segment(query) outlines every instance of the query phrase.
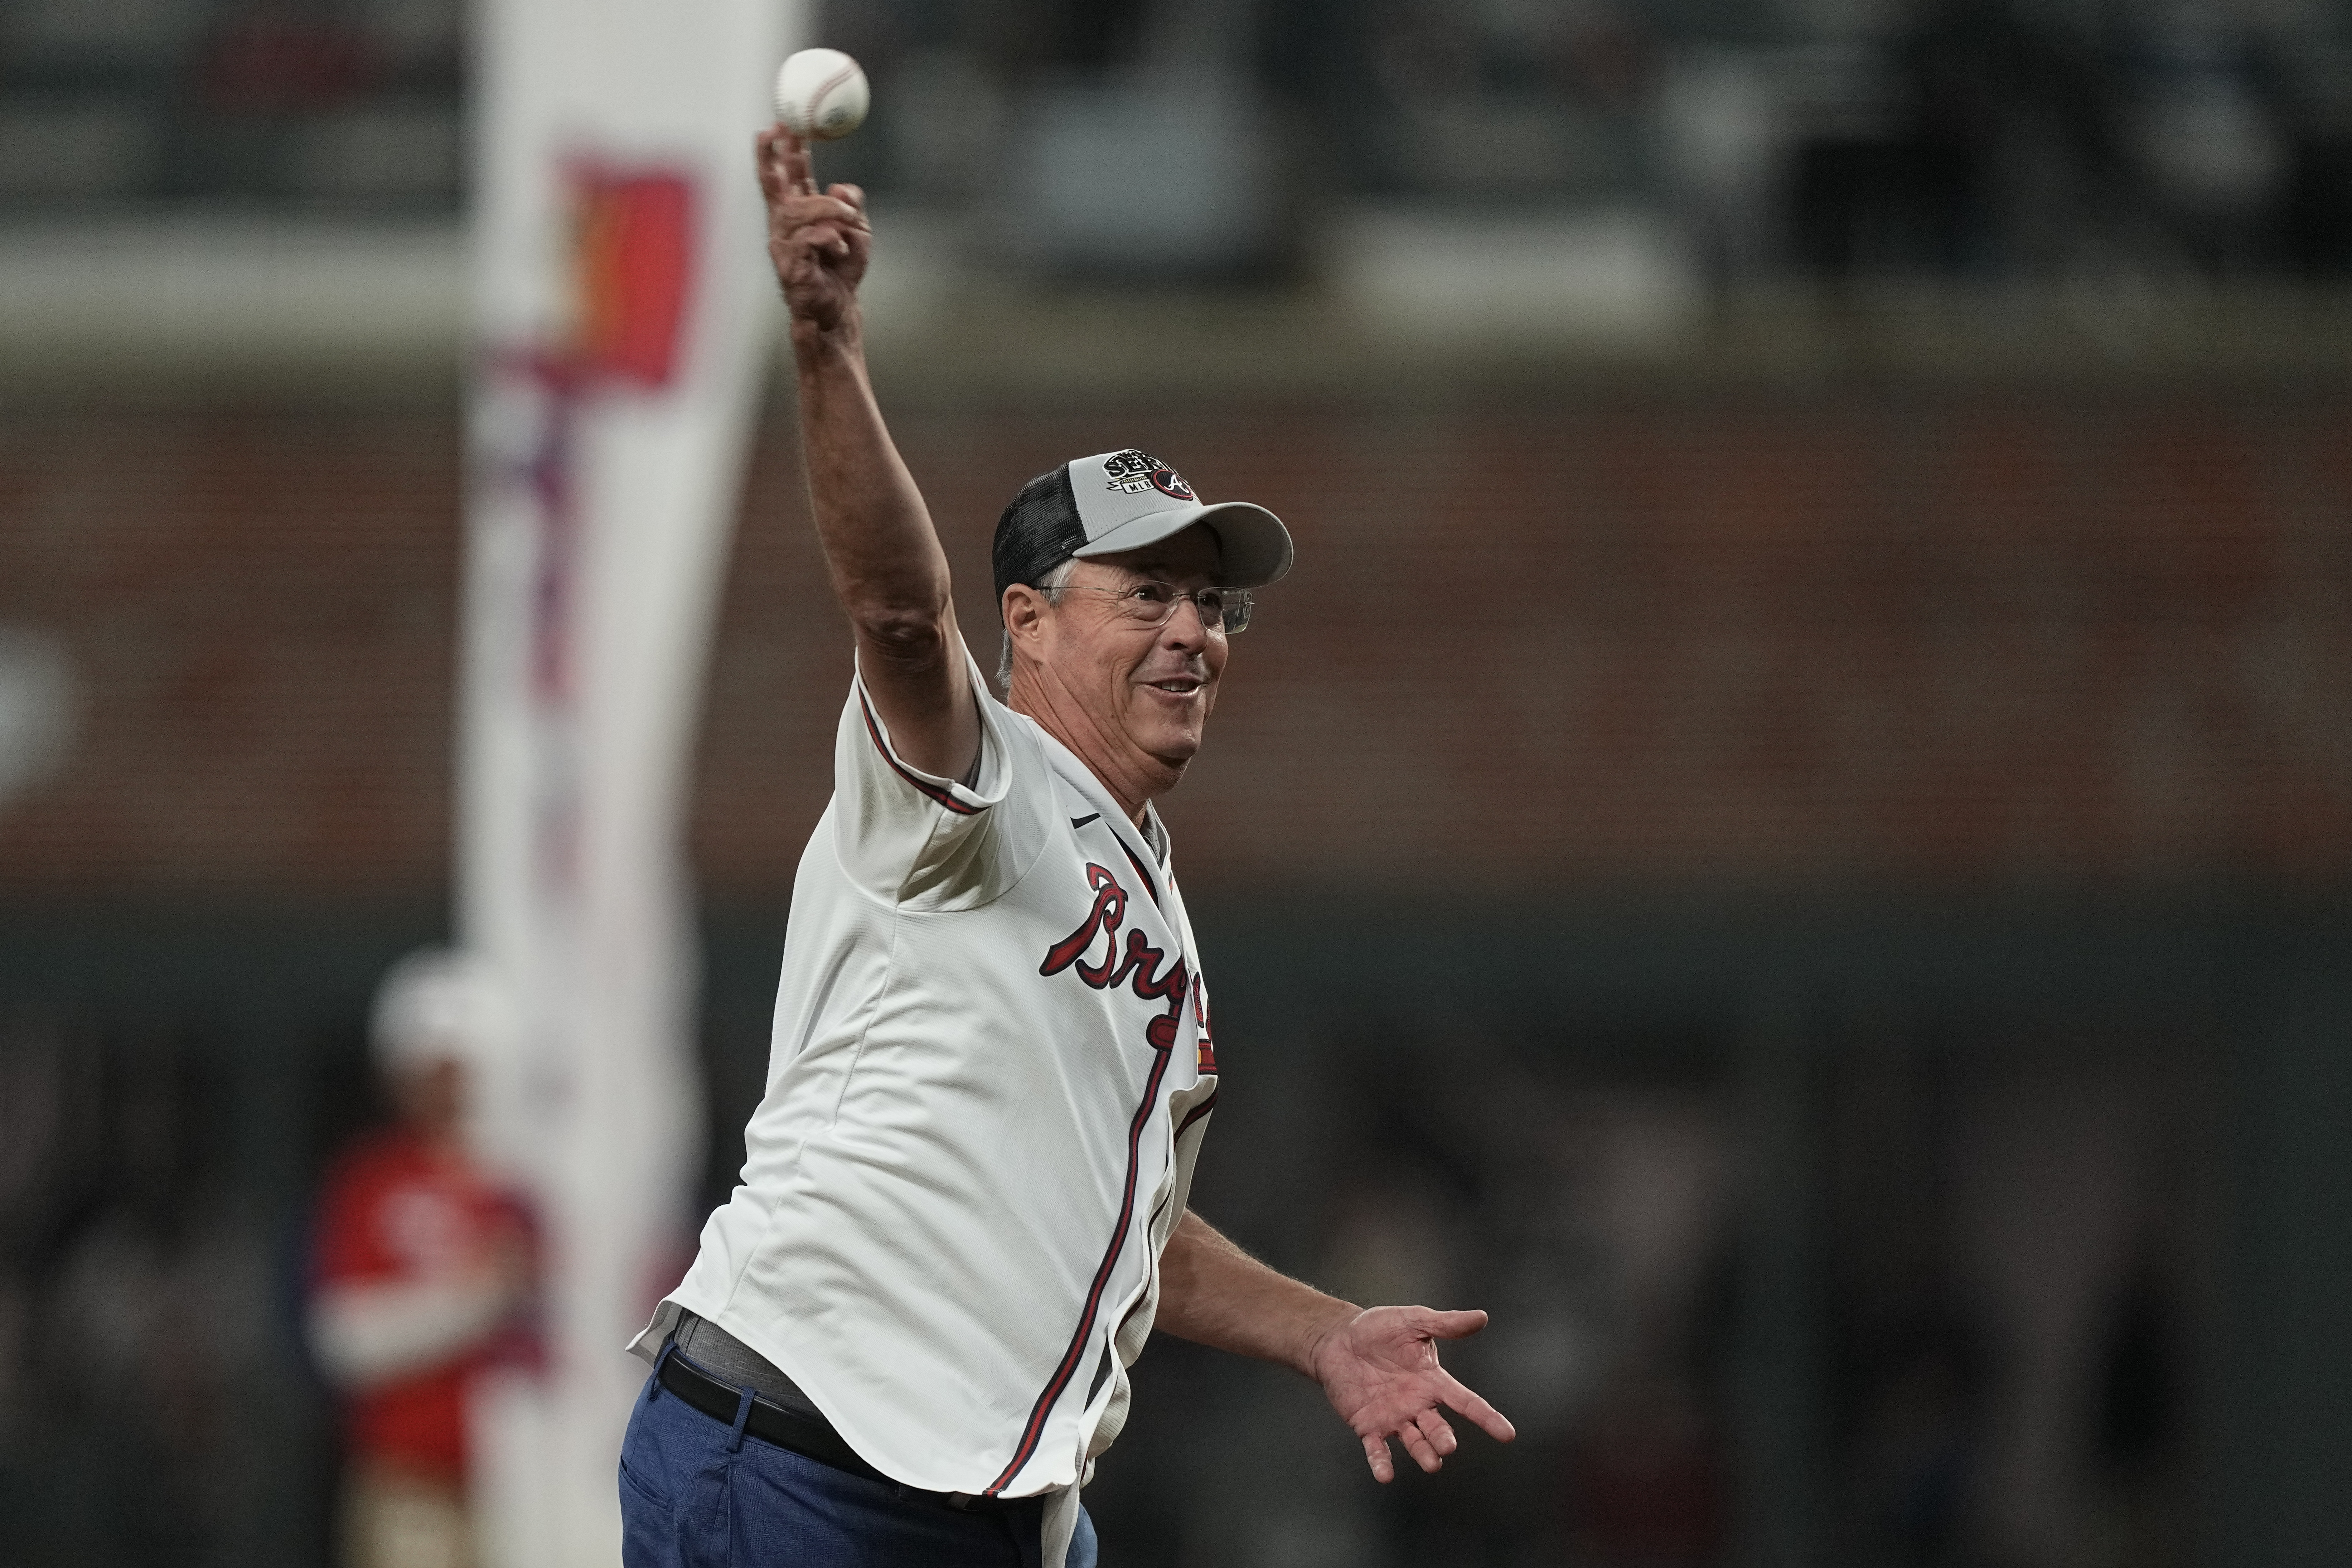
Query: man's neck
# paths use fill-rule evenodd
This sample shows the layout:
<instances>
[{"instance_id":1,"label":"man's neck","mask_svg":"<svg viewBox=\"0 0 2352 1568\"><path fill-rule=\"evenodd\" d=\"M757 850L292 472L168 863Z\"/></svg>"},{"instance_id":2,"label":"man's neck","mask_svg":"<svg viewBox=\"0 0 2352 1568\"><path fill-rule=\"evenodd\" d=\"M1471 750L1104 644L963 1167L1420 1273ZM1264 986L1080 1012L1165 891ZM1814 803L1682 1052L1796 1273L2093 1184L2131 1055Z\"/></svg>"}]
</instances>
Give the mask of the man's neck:
<instances>
[{"instance_id":1,"label":"man's neck","mask_svg":"<svg viewBox=\"0 0 2352 1568\"><path fill-rule=\"evenodd\" d=\"M1064 713L1052 702L1039 700L1038 693L1017 678L1007 696L1007 706L1033 720L1082 763L1130 823L1142 830L1152 795L1137 779L1123 783L1123 775L1140 771L1110 767L1097 752L1111 749L1095 725L1064 722Z\"/></svg>"}]
</instances>

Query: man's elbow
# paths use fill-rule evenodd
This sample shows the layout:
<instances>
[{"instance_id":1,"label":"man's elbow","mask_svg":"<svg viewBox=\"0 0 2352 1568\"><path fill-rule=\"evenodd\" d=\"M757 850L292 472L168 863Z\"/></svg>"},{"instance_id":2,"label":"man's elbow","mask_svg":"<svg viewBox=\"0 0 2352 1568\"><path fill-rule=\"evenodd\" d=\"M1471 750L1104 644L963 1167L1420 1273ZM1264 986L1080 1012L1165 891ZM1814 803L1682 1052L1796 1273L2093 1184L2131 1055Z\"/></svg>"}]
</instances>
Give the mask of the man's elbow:
<instances>
[{"instance_id":1,"label":"man's elbow","mask_svg":"<svg viewBox=\"0 0 2352 1568\"><path fill-rule=\"evenodd\" d=\"M949 638L946 607L890 606L859 610L852 616L861 647L899 668L918 668L940 662L946 651Z\"/></svg>"}]
</instances>

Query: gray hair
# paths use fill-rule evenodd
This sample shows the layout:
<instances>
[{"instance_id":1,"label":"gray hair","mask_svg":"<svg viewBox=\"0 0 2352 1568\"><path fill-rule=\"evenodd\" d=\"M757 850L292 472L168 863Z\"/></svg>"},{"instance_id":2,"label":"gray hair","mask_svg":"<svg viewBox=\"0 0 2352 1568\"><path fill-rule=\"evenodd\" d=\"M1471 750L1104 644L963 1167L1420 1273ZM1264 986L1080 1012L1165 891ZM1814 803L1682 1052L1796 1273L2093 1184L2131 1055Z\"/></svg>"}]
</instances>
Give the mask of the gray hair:
<instances>
[{"instance_id":1,"label":"gray hair","mask_svg":"<svg viewBox=\"0 0 2352 1568\"><path fill-rule=\"evenodd\" d=\"M1066 559L1043 575L1034 586L1040 591L1050 595L1066 587L1077 563L1076 557ZM1008 627L1002 632L1002 648L997 680L1000 695L1009 696L1013 669L1013 646Z\"/></svg>"}]
</instances>

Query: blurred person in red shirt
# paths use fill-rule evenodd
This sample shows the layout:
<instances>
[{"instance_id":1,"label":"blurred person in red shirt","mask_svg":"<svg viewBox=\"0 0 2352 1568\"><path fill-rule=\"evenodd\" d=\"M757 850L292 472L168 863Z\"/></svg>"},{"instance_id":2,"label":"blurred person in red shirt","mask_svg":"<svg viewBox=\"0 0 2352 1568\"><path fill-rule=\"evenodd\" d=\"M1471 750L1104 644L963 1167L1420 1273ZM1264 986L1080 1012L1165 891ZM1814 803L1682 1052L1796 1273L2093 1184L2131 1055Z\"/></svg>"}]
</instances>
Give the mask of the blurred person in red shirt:
<instances>
[{"instance_id":1,"label":"blurred person in red shirt","mask_svg":"<svg viewBox=\"0 0 2352 1568\"><path fill-rule=\"evenodd\" d=\"M463 954L428 950L404 959L385 975L372 1018L372 1047L397 1113L394 1125L357 1141L329 1169L317 1206L308 1312L309 1341L320 1368L341 1398L347 1463L342 1506L346 1568L467 1568L476 1559L467 1496L467 1393L475 1373L494 1361L530 1354L528 1309L537 1269L528 1210L494 1183L466 1145L470 1068L512 1028L511 1008L485 964Z\"/></svg>"}]
</instances>

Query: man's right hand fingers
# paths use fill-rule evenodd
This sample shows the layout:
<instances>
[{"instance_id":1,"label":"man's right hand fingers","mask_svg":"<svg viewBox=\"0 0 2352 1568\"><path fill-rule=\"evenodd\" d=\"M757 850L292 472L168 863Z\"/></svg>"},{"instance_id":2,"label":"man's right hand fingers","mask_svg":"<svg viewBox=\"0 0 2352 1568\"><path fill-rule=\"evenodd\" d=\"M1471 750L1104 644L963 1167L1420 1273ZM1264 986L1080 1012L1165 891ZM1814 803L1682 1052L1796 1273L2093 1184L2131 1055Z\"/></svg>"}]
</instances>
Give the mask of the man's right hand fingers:
<instances>
[{"instance_id":1,"label":"man's right hand fingers","mask_svg":"<svg viewBox=\"0 0 2352 1568\"><path fill-rule=\"evenodd\" d=\"M807 145L796 134L779 127L779 142L782 169L788 192L794 195L814 195L816 190L813 176L811 157Z\"/></svg>"},{"instance_id":2,"label":"man's right hand fingers","mask_svg":"<svg viewBox=\"0 0 2352 1568\"><path fill-rule=\"evenodd\" d=\"M816 194L807 144L779 123L761 132L755 139L756 156L761 186L771 205L793 197Z\"/></svg>"},{"instance_id":3,"label":"man's right hand fingers","mask_svg":"<svg viewBox=\"0 0 2352 1568\"><path fill-rule=\"evenodd\" d=\"M761 184L768 209L768 246L778 280L794 314L824 323L839 312L843 287L853 292L864 271L873 237L863 206L864 194L855 185L838 184L820 195L813 181L808 146L780 123L760 133L757 142Z\"/></svg>"},{"instance_id":4,"label":"man's right hand fingers","mask_svg":"<svg viewBox=\"0 0 2352 1568\"><path fill-rule=\"evenodd\" d=\"M834 197L803 196L788 199L778 206L773 238L786 247L836 258L845 258L856 245L870 242L871 229L863 212Z\"/></svg>"},{"instance_id":5,"label":"man's right hand fingers","mask_svg":"<svg viewBox=\"0 0 2352 1568\"><path fill-rule=\"evenodd\" d=\"M772 205L782 196L782 173L776 142L781 128L772 126L760 132L754 138L755 168L763 198Z\"/></svg>"},{"instance_id":6,"label":"man's right hand fingers","mask_svg":"<svg viewBox=\"0 0 2352 1568\"><path fill-rule=\"evenodd\" d=\"M800 224L830 223L845 227L867 227L869 222L860 208L834 196L811 195L793 197L785 205L785 214Z\"/></svg>"},{"instance_id":7,"label":"man's right hand fingers","mask_svg":"<svg viewBox=\"0 0 2352 1568\"><path fill-rule=\"evenodd\" d=\"M850 246L849 237L840 226L827 223L809 226L796 231L793 237L795 245L816 254L838 258L847 256Z\"/></svg>"}]
</instances>

